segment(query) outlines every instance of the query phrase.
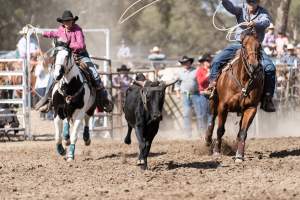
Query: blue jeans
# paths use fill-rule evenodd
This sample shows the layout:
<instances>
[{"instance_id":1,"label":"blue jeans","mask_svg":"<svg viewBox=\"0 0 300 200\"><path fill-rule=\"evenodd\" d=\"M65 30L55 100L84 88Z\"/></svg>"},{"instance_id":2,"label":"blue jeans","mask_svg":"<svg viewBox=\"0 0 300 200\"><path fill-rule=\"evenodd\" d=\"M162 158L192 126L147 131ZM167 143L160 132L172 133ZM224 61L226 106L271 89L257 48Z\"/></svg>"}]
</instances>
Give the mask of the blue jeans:
<instances>
[{"instance_id":1,"label":"blue jeans","mask_svg":"<svg viewBox=\"0 0 300 200\"><path fill-rule=\"evenodd\" d=\"M193 109L195 113L197 120L197 126L199 130L201 127L201 116L200 99L200 95L196 94L189 95L186 93L182 93L183 105L183 109L184 127L185 132L190 138L192 135L192 128L191 124L192 112Z\"/></svg>"},{"instance_id":2,"label":"blue jeans","mask_svg":"<svg viewBox=\"0 0 300 200\"><path fill-rule=\"evenodd\" d=\"M211 117L209 109L209 99L203 95L200 95L199 98L200 114L200 129L203 133L206 130L210 121L210 117Z\"/></svg>"},{"instance_id":3,"label":"blue jeans","mask_svg":"<svg viewBox=\"0 0 300 200\"><path fill-rule=\"evenodd\" d=\"M98 73L96 67L90 58L88 53L87 51L83 51L85 52L80 53L77 55L80 60L80 61L85 63L89 69L90 73L92 76L97 86L101 84L102 84L102 82Z\"/></svg>"},{"instance_id":4,"label":"blue jeans","mask_svg":"<svg viewBox=\"0 0 300 200\"><path fill-rule=\"evenodd\" d=\"M216 80L217 77L219 73L222 69L229 61L233 59L237 51L241 48L241 44L239 43L233 43L229 45L220 53L213 59L212 66L210 74L210 80L212 81ZM276 68L271 59L265 52L262 48L261 55L262 53L262 59L261 63L264 70L265 75L264 94L267 94L273 96L275 90L276 76Z\"/></svg>"}]
</instances>

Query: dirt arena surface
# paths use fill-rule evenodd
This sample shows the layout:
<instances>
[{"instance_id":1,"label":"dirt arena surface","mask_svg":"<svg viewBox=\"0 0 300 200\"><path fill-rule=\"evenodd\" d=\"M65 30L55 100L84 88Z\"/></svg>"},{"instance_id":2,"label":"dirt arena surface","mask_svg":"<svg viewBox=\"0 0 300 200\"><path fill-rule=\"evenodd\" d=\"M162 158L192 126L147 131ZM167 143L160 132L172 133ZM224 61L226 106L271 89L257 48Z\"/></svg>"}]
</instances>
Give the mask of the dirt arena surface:
<instances>
[{"instance_id":1,"label":"dirt arena surface","mask_svg":"<svg viewBox=\"0 0 300 200\"><path fill-rule=\"evenodd\" d=\"M81 138L78 142L76 153L76 160L69 164L55 153L55 141L14 142L0 143L0 199L250 199L300 199L300 152L299 148L300 138L277 138L275 139L248 139L246 161L241 164L235 164L231 156L223 156L219 161L215 161L211 156L203 155L203 148L199 140L189 141L161 141L155 140L152 150L152 155L149 159L149 170L143 171L135 165L137 158L137 144L133 143L130 147L118 141L104 140L93 140L91 146L85 147Z\"/></svg>"}]
</instances>

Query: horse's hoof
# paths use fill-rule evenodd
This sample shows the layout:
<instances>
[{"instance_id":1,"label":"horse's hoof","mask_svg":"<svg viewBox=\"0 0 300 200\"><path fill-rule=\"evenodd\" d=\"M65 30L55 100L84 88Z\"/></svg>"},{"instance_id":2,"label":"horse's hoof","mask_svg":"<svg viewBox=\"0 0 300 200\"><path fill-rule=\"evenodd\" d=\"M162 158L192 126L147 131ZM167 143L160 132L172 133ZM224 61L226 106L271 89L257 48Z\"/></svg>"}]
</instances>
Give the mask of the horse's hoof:
<instances>
[{"instance_id":1,"label":"horse's hoof","mask_svg":"<svg viewBox=\"0 0 300 200\"><path fill-rule=\"evenodd\" d=\"M74 160L74 158L70 157L68 157L66 161L69 162L73 162Z\"/></svg>"},{"instance_id":2,"label":"horse's hoof","mask_svg":"<svg viewBox=\"0 0 300 200\"><path fill-rule=\"evenodd\" d=\"M145 160L138 160L137 163L138 166L143 165L145 164Z\"/></svg>"},{"instance_id":3,"label":"horse's hoof","mask_svg":"<svg viewBox=\"0 0 300 200\"><path fill-rule=\"evenodd\" d=\"M213 155L214 159L220 159L221 157L221 153L219 152L213 152Z\"/></svg>"},{"instance_id":4,"label":"horse's hoof","mask_svg":"<svg viewBox=\"0 0 300 200\"><path fill-rule=\"evenodd\" d=\"M142 164L144 165L140 165L140 168L143 170L147 170L147 164Z\"/></svg>"},{"instance_id":5,"label":"horse's hoof","mask_svg":"<svg viewBox=\"0 0 300 200\"><path fill-rule=\"evenodd\" d=\"M238 163L242 163L244 160L244 158L235 158L235 161L233 162Z\"/></svg>"},{"instance_id":6,"label":"horse's hoof","mask_svg":"<svg viewBox=\"0 0 300 200\"><path fill-rule=\"evenodd\" d=\"M130 145L131 143L131 139L129 138L125 138L124 141L125 144Z\"/></svg>"},{"instance_id":7,"label":"horse's hoof","mask_svg":"<svg viewBox=\"0 0 300 200\"><path fill-rule=\"evenodd\" d=\"M64 140L65 145L68 146L70 145L70 139L65 139L67 140Z\"/></svg>"},{"instance_id":8,"label":"horse's hoof","mask_svg":"<svg viewBox=\"0 0 300 200\"><path fill-rule=\"evenodd\" d=\"M62 144L57 144L56 147L57 153L62 156L64 156L66 154L66 150L64 148Z\"/></svg>"},{"instance_id":9,"label":"horse's hoof","mask_svg":"<svg viewBox=\"0 0 300 200\"><path fill-rule=\"evenodd\" d=\"M90 139L86 141L84 141L84 142L86 146L89 146L91 144L91 140Z\"/></svg>"}]
</instances>

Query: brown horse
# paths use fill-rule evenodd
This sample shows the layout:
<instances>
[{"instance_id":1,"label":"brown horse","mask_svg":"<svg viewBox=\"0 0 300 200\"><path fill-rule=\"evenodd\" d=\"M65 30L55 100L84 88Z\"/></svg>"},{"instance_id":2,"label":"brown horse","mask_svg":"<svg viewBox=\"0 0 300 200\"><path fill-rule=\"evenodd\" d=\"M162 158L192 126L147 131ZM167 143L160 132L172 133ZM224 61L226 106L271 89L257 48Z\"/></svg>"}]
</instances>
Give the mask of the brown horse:
<instances>
[{"instance_id":1,"label":"brown horse","mask_svg":"<svg viewBox=\"0 0 300 200\"><path fill-rule=\"evenodd\" d=\"M228 113L229 112L234 112L241 113L241 119L239 125L239 130L237 140L236 162L240 162L244 160L245 141L247 137L247 132L256 114L258 105L262 96L264 80L263 70L260 63L261 57L261 46L255 32L250 32L242 36L242 45L241 50L238 51L235 58L231 61L219 76L217 82L214 96L210 99L211 107L212 121L209 126L206 135L206 144L211 147L212 143L212 136L216 117L218 116L218 120L217 139L213 149L214 155L220 155L222 137L225 132L225 125Z\"/></svg>"}]
</instances>

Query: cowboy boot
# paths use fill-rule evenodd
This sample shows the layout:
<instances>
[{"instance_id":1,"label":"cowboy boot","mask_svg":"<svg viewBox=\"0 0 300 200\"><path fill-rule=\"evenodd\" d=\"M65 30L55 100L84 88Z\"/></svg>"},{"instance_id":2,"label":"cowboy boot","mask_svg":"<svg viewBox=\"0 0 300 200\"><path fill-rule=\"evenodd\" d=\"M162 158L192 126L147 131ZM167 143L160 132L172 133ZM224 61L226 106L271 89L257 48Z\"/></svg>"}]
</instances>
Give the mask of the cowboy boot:
<instances>
[{"instance_id":1,"label":"cowboy boot","mask_svg":"<svg viewBox=\"0 0 300 200\"><path fill-rule=\"evenodd\" d=\"M91 76L92 74L94 84L96 89L96 104L99 109L100 107L100 110L104 110L106 112L112 112L113 108L113 104L111 100L109 100L107 91L106 91L100 78L98 73L94 72L95 68L89 67Z\"/></svg>"},{"instance_id":2,"label":"cowboy boot","mask_svg":"<svg viewBox=\"0 0 300 200\"><path fill-rule=\"evenodd\" d=\"M112 101L108 98L108 94L104 87L103 87L100 89L96 90L96 104L99 109L100 110L104 110L106 112L112 112L113 110L113 105Z\"/></svg>"},{"instance_id":3,"label":"cowboy boot","mask_svg":"<svg viewBox=\"0 0 300 200\"><path fill-rule=\"evenodd\" d=\"M211 81L208 87L208 88L201 92L201 94L209 98L209 99L213 98L213 97L215 93L216 85L216 81Z\"/></svg>"},{"instance_id":4,"label":"cowboy boot","mask_svg":"<svg viewBox=\"0 0 300 200\"><path fill-rule=\"evenodd\" d=\"M275 112L276 110L275 106L272 100L272 98L275 88L276 81L275 80L275 74L268 74L266 75L265 76L264 85L263 96L261 100L261 109L262 109L267 112Z\"/></svg>"},{"instance_id":5,"label":"cowboy boot","mask_svg":"<svg viewBox=\"0 0 300 200\"><path fill-rule=\"evenodd\" d=\"M261 109L267 112L276 112L276 109L272 99L272 96L268 93L262 98L261 105Z\"/></svg>"}]
</instances>

